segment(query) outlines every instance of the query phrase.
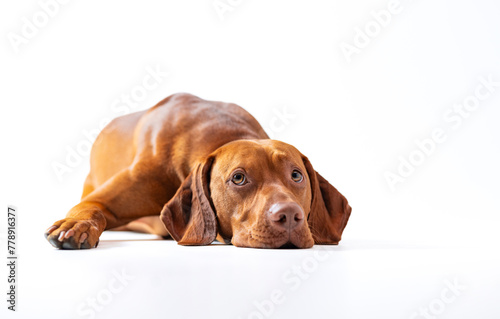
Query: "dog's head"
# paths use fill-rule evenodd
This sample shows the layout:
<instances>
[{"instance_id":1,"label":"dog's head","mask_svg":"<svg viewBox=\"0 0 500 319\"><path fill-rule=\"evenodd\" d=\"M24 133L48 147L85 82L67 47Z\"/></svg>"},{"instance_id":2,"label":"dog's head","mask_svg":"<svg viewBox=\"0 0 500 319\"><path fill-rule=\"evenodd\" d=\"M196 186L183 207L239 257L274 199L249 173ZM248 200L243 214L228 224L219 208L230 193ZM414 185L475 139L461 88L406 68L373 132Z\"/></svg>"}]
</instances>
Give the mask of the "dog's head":
<instances>
[{"instance_id":1,"label":"dog's head","mask_svg":"<svg viewBox=\"0 0 500 319\"><path fill-rule=\"evenodd\" d=\"M290 247L309 248L315 244L338 244L352 210L346 199L339 192L314 170L308 159L292 146L275 140L239 140L227 144L219 148L193 169L174 196L164 207L161 213L161 218L171 236L182 245L206 245L212 243L216 238L240 247L271 248Z\"/></svg>"}]
</instances>

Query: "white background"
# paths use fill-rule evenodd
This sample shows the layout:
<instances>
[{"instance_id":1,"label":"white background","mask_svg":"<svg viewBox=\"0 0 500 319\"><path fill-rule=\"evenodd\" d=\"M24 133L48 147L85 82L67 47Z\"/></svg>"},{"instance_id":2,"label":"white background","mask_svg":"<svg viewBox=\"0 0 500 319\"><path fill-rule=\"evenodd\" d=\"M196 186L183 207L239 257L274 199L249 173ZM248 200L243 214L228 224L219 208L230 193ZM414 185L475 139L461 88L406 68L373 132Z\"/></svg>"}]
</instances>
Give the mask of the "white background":
<instances>
[{"instance_id":1,"label":"white background","mask_svg":"<svg viewBox=\"0 0 500 319\"><path fill-rule=\"evenodd\" d=\"M472 99L482 79L500 80L500 5L494 1L401 1L386 26L380 26L372 13L387 9L389 1L229 1L232 9L219 15L212 0L196 1L71 1L61 5L25 43L12 45L12 37L23 36L23 28L43 11L38 1L3 2L0 6L1 36L0 46L1 164L0 206L5 213L8 205L15 205L19 212L18 229L19 281L17 317L88 318L77 311L88 296L101 296L114 271L125 268L136 278L97 312L95 317L128 316L195 318L202 316L223 318L312 317L321 318L411 318L422 307L433 307L438 318L498 318L499 254L499 146L500 88L498 84L458 126L444 119L453 106ZM78 202L88 169L87 132L97 132L103 122L125 113L148 108L175 92L189 92L203 98L238 103L254 115L273 137L292 144L309 157L314 167L346 196L354 209L339 247L326 247L331 253L326 261L317 260L321 247L305 251L265 251L222 246L192 248L180 247L171 242L142 240L112 241L121 238L149 239L131 234L106 234L99 249L83 252L60 252L43 240L42 232ZM385 178L388 171L397 174L402 160L408 160L420 140L430 139L435 128L445 131L446 141L437 144L393 190ZM119 100L139 89L150 68L169 73L154 89L148 90L135 107L126 107ZM297 290L283 278L293 265L308 265L315 265ZM466 288L449 304L439 300L447 281L457 280ZM262 312L255 304L269 297L274 288L287 292L285 301ZM358 52L347 58L340 47L353 42L370 25L372 32ZM5 247L6 216L1 219L2 251ZM53 165L66 165L69 170L59 177ZM1 292L6 291L6 267L2 267ZM2 313L14 316L2 303ZM290 116L285 118L276 115L285 112Z\"/></svg>"}]
</instances>

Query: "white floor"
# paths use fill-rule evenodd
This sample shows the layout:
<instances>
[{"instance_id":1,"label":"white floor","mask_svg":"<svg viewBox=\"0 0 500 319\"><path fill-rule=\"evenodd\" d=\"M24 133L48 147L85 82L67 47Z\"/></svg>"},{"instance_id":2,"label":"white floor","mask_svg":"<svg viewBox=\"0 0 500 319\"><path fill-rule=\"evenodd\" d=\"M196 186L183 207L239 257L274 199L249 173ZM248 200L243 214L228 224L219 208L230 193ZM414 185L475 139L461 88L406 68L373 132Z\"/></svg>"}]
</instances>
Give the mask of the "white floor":
<instances>
[{"instance_id":1,"label":"white floor","mask_svg":"<svg viewBox=\"0 0 500 319\"><path fill-rule=\"evenodd\" d=\"M18 310L15 315L2 308L9 318L247 318L479 318L499 318L500 259L493 247L456 244L433 245L410 242L379 241L345 238L339 246L318 246L305 250L273 250L247 249L218 244L205 247L183 247L170 240L158 240L154 236L125 232L104 232L98 249L82 251L65 251L53 249L42 240L33 241L34 247L26 248L20 256L18 303Z\"/></svg>"}]
</instances>

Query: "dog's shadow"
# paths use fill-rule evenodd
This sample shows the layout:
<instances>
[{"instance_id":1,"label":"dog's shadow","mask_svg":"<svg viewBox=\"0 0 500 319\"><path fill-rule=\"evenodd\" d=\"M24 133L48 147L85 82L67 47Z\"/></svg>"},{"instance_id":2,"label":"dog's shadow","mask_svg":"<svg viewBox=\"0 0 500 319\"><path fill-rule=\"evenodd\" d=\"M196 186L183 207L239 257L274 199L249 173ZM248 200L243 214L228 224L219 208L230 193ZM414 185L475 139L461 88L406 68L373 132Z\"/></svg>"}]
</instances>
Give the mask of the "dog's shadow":
<instances>
[{"instance_id":1,"label":"dog's shadow","mask_svg":"<svg viewBox=\"0 0 500 319\"><path fill-rule=\"evenodd\" d=\"M341 252L369 250L369 251L380 250L423 250L440 248L434 245L412 242L400 242L385 240L372 240L350 239L344 239L337 245L314 245L314 249L329 250ZM138 233L126 231L113 231L114 234L110 236L105 236L105 238L100 240L98 247L102 249L130 246L131 243L150 242L167 242L170 244L177 244L170 236L166 238L150 234ZM233 247L233 245L214 241L212 244L203 247ZM297 250L295 249L280 249L283 250Z\"/></svg>"}]
</instances>

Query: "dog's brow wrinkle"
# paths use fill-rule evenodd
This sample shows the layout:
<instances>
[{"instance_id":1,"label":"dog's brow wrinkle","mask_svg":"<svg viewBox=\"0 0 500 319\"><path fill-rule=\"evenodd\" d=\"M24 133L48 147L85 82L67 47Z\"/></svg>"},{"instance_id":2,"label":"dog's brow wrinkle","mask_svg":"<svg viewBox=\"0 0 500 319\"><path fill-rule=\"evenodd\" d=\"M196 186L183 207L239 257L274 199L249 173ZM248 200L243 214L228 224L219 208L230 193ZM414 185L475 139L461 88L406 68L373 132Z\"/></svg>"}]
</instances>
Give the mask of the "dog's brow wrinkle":
<instances>
[{"instance_id":1,"label":"dog's brow wrinkle","mask_svg":"<svg viewBox=\"0 0 500 319\"><path fill-rule=\"evenodd\" d=\"M275 150L272 152L271 159L274 161L279 162L283 161L288 157L286 153L280 150Z\"/></svg>"}]
</instances>

